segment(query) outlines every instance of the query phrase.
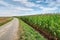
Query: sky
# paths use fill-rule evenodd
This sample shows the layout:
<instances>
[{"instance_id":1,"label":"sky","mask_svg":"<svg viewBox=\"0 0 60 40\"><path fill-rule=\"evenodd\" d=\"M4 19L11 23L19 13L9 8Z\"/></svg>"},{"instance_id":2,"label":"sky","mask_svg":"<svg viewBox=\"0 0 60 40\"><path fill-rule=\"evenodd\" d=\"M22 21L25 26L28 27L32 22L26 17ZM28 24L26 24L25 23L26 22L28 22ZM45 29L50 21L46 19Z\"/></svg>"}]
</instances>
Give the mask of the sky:
<instances>
[{"instance_id":1,"label":"sky","mask_svg":"<svg viewBox=\"0 0 60 40\"><path fill-rule=\"evenodd\" d=\"M15 16L28 15L40 14L51 13L60 13L60 0L0 0L0 16Z\"/></svg>"}]
</instances>

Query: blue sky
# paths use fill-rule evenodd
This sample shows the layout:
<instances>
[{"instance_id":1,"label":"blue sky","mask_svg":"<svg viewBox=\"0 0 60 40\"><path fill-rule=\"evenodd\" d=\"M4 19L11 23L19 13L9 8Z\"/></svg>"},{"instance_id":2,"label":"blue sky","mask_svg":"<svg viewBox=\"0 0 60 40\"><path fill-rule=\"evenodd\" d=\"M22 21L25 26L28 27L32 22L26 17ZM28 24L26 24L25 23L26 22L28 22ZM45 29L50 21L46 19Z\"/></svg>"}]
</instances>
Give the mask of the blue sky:
<instances>
[{"instance_id":1,"label":"blue sky","mask_svg":"<svg viewBox=\"0 0 60 40\"><path fill-rule=\"evenodd\" d=\"M59 13L60 11L60 0L0 0L0 16L8 16L21 15L19 16L24 15L30 15L33 14L31 15L35 14L48 13Z\"/></svg>"}]
</instances>

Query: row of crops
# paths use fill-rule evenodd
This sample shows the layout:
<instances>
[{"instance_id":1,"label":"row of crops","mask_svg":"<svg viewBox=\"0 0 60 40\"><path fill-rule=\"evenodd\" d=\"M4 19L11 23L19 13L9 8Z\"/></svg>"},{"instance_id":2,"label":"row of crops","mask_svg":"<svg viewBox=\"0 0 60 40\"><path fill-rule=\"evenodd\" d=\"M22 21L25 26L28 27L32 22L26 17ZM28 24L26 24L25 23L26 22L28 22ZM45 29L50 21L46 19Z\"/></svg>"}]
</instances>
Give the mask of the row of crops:
<instances>
[{"instance_id":1,"label":"row of crops","mask_svg":"<svg viewBox=\"0 0 60 40\"><path fill-rule=\"evenodd\" d=\"M45 38L36 31L31 27L20 19L19 18L20 23L19 32L19 40L47 40Z\"/></svg>"},{"instance_id":2,"label":"row of crops","mask_svg":"<svg viewBox=\"0 0 60 40\"><path fill-rule=\"evenodd\" d=\"M54 37L58 37L56 38L60 39L60 14L42 14L44 15L40 15L28 16L22 16L21 19L26 20L29 22L31 22L33 24L38 25L39 28L44 29L48 32L52 34L51 35Z\"/></svg>"}]
</instances>

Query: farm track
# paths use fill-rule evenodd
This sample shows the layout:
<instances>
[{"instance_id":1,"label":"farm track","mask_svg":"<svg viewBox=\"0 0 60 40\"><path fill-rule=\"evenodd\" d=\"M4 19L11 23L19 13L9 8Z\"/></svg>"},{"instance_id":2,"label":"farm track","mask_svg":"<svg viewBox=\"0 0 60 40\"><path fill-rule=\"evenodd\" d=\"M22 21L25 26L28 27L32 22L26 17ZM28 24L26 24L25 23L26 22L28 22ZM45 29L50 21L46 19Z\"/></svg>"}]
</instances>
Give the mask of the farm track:
<instances>
[{"instance_id":1,"label":"farm track","mask_svg":"<svg viewBox=\"0 0 60 40\"><path fill-rule=\"evenodd\" d=\"M43 36L48 40L60 40L56 37L54 37L44 29L44 30L40 28L36 25L32 24L34 23L28 22L27 20L23 20L22 18L22 20L33 28L41 34L43 35L41 36Z\"/></svg>"},{"instance_id":2,"label":"farm track","mask_svg":"<svg viewBox=\"0 0 60 40\"><path fill-rule=\"evenodd\" d=\"M14 19L7 23L1 26L0 27L0 40L18 40L18 35L17 31L18 33L19 22L17 18L14 18Z\"/></svg>"}]
</instances>

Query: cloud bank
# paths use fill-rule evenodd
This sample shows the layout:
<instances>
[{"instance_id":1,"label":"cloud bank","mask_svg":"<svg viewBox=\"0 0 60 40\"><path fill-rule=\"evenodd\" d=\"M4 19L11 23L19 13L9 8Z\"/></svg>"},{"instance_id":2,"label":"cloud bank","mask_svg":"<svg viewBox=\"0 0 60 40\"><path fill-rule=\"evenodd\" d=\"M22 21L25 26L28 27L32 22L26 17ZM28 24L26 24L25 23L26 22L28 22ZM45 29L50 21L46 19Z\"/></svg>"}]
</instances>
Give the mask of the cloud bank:
<instances>
[{"instance_id":1,"label":"cloud bank","mask_svg":"<svg viewBox=\"0 0 60 40\"><path fill-rule=\"evenodd\" d=\"M31 0L0 0L0 16L12 16L17 15L15 16L20 15L20 16L23 15L31 15L35 14L48 13L60 13L60 0L33 0L35 1Z\"/></svg>"}]
</instances>

